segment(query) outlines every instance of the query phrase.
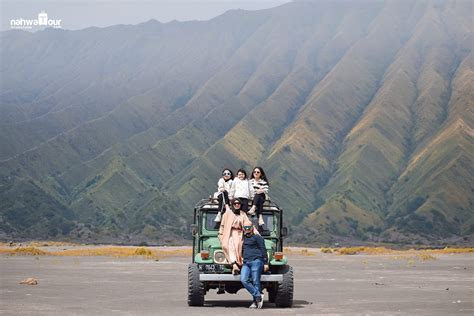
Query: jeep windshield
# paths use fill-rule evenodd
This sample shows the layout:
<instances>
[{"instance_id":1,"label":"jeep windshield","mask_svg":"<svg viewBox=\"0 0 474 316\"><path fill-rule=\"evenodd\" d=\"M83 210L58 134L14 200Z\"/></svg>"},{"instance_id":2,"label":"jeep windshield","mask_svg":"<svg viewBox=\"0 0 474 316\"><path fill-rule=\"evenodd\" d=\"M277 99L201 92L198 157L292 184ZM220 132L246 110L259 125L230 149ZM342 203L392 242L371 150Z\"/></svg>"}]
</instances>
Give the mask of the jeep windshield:
<instances>
[{"instance_id":1,"label":"jeep windshield","mask_svg":"<svg viewBox=\"0 0 474 316\"><path fill-rule=\"evenodd\" d=\"M204 216L205 225L204 226L207 231L217 231L219 230L220 222L215 222L214 220L217 214L217 211L212 210L214 211L207 211ZM275 232L277 229L275 221L276 219L273 213L264 211L262 215L265 223L264 226L264 232L266 231L271 232ZM256 216L250 219L255 223L253 224L257 226L257 218Z\"/></svg>"}]
</instances>

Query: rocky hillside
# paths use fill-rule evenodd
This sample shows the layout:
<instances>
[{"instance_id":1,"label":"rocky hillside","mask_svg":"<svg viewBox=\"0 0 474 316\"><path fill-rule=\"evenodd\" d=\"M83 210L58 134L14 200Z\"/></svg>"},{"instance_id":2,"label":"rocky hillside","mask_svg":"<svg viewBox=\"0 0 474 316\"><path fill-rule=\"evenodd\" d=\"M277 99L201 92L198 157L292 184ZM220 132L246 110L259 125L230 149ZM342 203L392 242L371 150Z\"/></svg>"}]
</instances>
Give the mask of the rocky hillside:
<instances>
[{"instance_id":1,"label":"rocky hillside","mask_svg":"<svg viewBox=\"0 0 474 316\"><path fill-rule=\"evenodd\" d=\"M161 23L153 20L137 25L121 25L72 31L53 29L37 32L9 31L1 33L0 174L0 234L5 238L70 238L90 240L173 242L186 236L193 204L214 191L221 169L262 165L270 178L271 197L284 207L288 223L292 228L291 240L299 242L330 242L338 239L433 242L445 238L468 238L474 234L474 88L472 20L472 1L297 1L271 9L256 11L234 10L208 21Z\"/></svg>"}]
</instances>

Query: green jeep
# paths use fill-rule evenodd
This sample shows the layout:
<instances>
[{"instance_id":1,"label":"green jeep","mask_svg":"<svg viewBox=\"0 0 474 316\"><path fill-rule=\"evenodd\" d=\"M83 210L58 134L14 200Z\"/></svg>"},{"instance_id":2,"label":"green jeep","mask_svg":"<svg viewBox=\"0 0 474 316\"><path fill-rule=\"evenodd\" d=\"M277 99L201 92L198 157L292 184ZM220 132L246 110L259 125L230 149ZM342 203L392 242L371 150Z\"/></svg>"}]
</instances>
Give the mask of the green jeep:
<instances>
[{"instance_id":1,"label":"green jeep","mask_svg":"<svg viewBox=\"0 0 474 316\"><path fill-rule=\"evenodd\" d=\"M193 249L192 262L188 268L188 306L204 306L204 295L211 289L218 289L218 294L227 293L234 294L243 287L239 275L232 275L230 266L227 262L218 237L219 223L213 222L217 214L218 205L216 200L210 198L202 200L195 205L194 212L194 222L191 226L193 237ZM287 228L282 226L283 215L282 209L275 203L267 200L264 205L263 216L265 222L264 229L259 233L264 237L269 261L270 271L261 275L261 288L267 290L270 303L274 303L278 307L291 307L293 303L293 269L288 264L288 260L283 254L283 239L287 234ZM254 216L251 221L257 221Z\"/></svg>"}]
</instances>

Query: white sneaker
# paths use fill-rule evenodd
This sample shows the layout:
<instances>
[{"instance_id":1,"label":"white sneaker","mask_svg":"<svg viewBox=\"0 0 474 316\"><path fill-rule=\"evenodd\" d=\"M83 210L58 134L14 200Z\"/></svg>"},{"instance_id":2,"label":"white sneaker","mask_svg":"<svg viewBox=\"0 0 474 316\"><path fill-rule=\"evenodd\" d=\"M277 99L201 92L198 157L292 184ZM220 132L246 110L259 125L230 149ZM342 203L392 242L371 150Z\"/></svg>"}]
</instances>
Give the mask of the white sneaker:
<instances>
[{"instance_id":1,"label":"white sneaker","mask_svg":"<svg viewBox=\"0 0 474 316\"><path fill-rule=\"evenodd\" d=\"M251 305L248 307L251 309L256 309L257 307L257 302L253 301Z\"/></svg>"},{"instance_id":2,"label":"white sneaker","mask_svg":"<svg viewBox=\"0 0 474 316\"><path fill-rule=\"evenodd\" d=\"M214 222L220 222L221 220L221 212L218 212L217 216L215 217Z\"/></svg>"},{"instance_id":3,"label":"white sneaker","mask_svg":"<svg viewBox=\"0 0 474 316\"><path fill-rule=\"evenodd\" d=\"M264 219L263 218L262 213L261 215L260 213L258 222L259 226L263 226L265 223Z\"/></svg>"},{"instance_id":4,"label":"white sneaker","mask_svg":"<svg viewBox=\"0 0 474 316\"><path fill-rule=\"evenodd\" d=\"M262 292L261 298L258 302L257 300L257 308L260 309L263 307L264 295Z\"/></svg>"},{"instance_id":5,"label":"white sneaker","mask_svg":"<svg viewBox=\"0 0 474 316\"><path fill-rule=\"evenodd\" d=\"M251 215L255 215L255 213L256 207L254 206L252 206L250 210L249 210L247 214Z\"/></svg>"}]
</instances>

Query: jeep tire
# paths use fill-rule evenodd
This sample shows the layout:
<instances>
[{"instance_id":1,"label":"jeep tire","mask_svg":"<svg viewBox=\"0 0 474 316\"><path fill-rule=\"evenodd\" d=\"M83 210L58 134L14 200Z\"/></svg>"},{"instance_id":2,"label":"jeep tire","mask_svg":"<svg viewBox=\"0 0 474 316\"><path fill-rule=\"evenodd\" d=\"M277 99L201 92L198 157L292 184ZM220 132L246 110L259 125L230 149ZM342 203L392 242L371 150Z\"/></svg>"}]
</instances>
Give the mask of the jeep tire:
<instances>
[{"instance_id":1,"label":"jeep tire","mask_svg":"<svg viewBox=\"0 0 474 316\"><path fill-rule=\"evenodd\" d=\"M197 264L189 264L188 269L188 306L204 306L204 296L205 294L204 283L199 280L199 270Z\"/></svg>"},{"instance_id":2,"label":"jeep tire","mask_svg":"<svg viewBox=\"0 0 474 316\"><path fill-rule=\"evenodd\" d=\"M286 266L283 270L283 281L278 283L274 300L276 307L291 307L293 303L293 290L294 288L293 269L291 266Z\"/></svg>"}]
</instances>

